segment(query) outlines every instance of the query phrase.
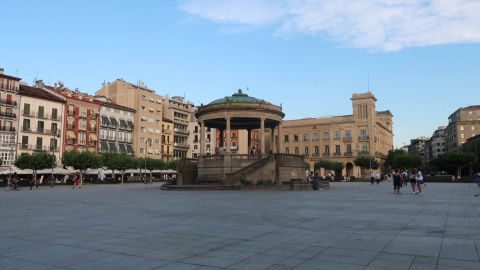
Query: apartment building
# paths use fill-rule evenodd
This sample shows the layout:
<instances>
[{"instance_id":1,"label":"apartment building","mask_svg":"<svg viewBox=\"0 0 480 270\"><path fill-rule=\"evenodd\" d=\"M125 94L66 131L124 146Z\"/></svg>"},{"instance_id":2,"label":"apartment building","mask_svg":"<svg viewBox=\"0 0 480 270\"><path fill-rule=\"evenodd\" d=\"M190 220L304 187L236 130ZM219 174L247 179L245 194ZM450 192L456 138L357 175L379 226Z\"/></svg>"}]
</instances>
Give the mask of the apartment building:
<instances>
[{"instance_id":1,"label":"apartment building","mask_svg":"<svg viewBox=\"0 0 480 270\"><path fill-rule=\"evenodd\" d=\"M187 154L191 146L188 143L190 132L188 128L191 118L191 114L195 109L194 105L190 102L185 101L185 97L173 96L171 99L167 93L163 100L163 106L164 118L172 120L174 125L173 134L173 157L174 159L187 157Z\"/></svg>"},{"instance_id":2,"label":"apartment building","mask_svg":"<svg viewBox=\"0 0 480 270\"><path fill-rule=\"evenodd\" d=\"M162 137L161 141L162 153L163 160L169 162L174 159L173 158L173 133L174 125L173 120L163 118L162 127Z\"/></svg>"},{"instance_id":3,"label":"apartment building","mask_svg":"<svg viewBox=\"0 0 480 270\"><path fill-rule=\"evenodd\" d=\"M126 82L122 79L117 79L112 83L102 84L102 88L96 92L96 96L103 96L111 100L112 102L122 106L130 108L135 110L133 140L133 145L135 156L155 158L162 158L162 145L155 142L161 142L162 136L162 121L163 117L162 96L156 94L155 91L149 88L142 82L138 84L134 84Z\"/></svg>"},{"instance_id":4,"label":"apartment building","mask_svg":"<svg viewBox=\"0 0 480 270\"><path fill-rule=\"evenodd\" d=\"M101 96L95 96L95 100L100 103L100 124L99 137L98 152L101 153L109 152L124 153L131 155L135 154L133 146L134 131L135 125L135 110L130 108L113 103L105 97Z\"/></svg>"},{"instance_id":5,"label":"apartment building","mask_svg":"<svg viewBox=\"0 0 480 270\"><path fill-rule=\"evenodd\" d=\"M351 115L310 118L283 121L282 126L284 138L277 138L283 140L283 148L279 152L304 155L312 170L314 167L314 163L322 159L326 159L334 161L339 161L347 165L342 174L347 174L351 176L362 177L360 168L356 167L353 162L356 157L363 155L373 157L380 161L384 159L388 153L393 147L393 124L392 120L393 116L389 110L383 111L376 111L376 97L370 92L353 95L352 99L353 114ZM323 174L325 173L322 169L319 173Z\"/></svg>"},{"instance_id":6,"label":"apartment building","mask_svg":"<svg viewBox=\"0 0 480 270\"><path fill-rule=\"evenodd\" d=\"M260 153L260 131L256 129L248 130L242 130L232 129L230 133L230 151L235 154L250 154L253 147L256 149L256 153ZM217 152L221 146L221 136L223 136L223 142L226 143L226 138L227 134L226 130L220 131L222 130L216 130L215 135L216 139L215 148L215 152ZM222 135L219 133L222 132Z\"/></svg>"},{"instance_id":7,"label":"apartment building","mask_svg":"<svg viewBox=\"0 0 480 270\"><path fill-rule=\"evenodd\" d=\"M446 152L457 152L462 151L462 146L466 141L466 140L479 134L480 126L480 105L476 105L467 107L460 108L450 115L448 119L449 123L445 130L446 138Z\"/></svg>"},{"instance_id":8,"label":"apartment building","mask_svg":"<svg viewBox=\"0 0 480 270\"><path fill-rule=\"evenodd\" d=\"M191 112L191 120L189 124L189 130L192 135L189 138L188 144L193 146L189 148L187 156L194 159L198 158L200 154L200 129L201 131L200 125L197 120L195 116L195 112ZM216 154L214 144L216 140L216 136L217 130L213 128L205 128L205 155L211 155Z\"/></svg>"},{"instance_id":9,"label":"apartment building","mask_svg":"<svg viewBox=\"0 0 480 270\"><path fill-rule=\"evenodd\" d=\"M413 154L414 154L421 156L425 161L426 149L426 145L429 140L430 140L430 137L427 137L423 136L418 138L410 140L410 144L408 147L408 153Z\"/></svg>"},{"instance_id":10,"label":"apartment building","mask_svg":"<svg viewBox=\"0 0 480 270\"><path fill-rule=\"evenodd\" d=\"M53 94L43 89L42 81L38 81L34 87L24 85L20 85L19 91L20 99L20 115L19 120L21 124L18 133L20 143L17 151L19 155L23 153L32 153L38 151L46 151L55 155L58 161L60 160L63 149L62 140L65 135L63 119L65 110L66 99ZM61 164L58 162L57 165Z\"/></svg>"},{"instance_id":11,"label":"apartment building","mask_svg":"<svg viewBox=\"0 0 480 270\"><path fill-rule=\"evenodd\" d=\"M425 163L428 163L435 159L440 155L444 154L446 150L445 132L446 126L441 126L437 128L437 129L430 138L430 139L425 142Z\"/></svg>"},{"instance_id":12,"label":"apartment building","mask_svg":"<svg viewBox=\"0 0 480 270\"><path fill-rule=\"evenodd\" d=\"M18 118L19 117L18 112L19 97L18 93L21 79L13 76L6 75L3 68L0 68L0 157L2 161L1 165L2 169L7 169L14 162L16 155L15 156L17 142Z\"/></svg>"}]
</instances>

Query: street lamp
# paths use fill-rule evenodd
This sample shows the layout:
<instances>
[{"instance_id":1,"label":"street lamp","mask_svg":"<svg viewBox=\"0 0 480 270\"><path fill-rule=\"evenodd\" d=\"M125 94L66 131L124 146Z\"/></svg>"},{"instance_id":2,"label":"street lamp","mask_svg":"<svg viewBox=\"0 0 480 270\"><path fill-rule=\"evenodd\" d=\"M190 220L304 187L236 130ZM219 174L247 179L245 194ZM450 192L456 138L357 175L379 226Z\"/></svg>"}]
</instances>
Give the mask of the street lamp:
<instances>
[{"instance_id":1,"label":"street lamp","mask_svg":"<svg viewBox=\"0 0 480 270\"><path fill-rule=\"evenodd\" d=\"M53 138L51 142L52 158L52 170L51 174L50 187L53 188L54 175L55 157L54 152L57 145L57 138L60 138L60 130L53 130L52 133Z\"/></svg>"},{"instance_id":2,"label":"street lamp","mask_svg":"<svg viewBox=\"0 0 480 270\"><path fill-rule=\"evenodd\" d=\"M12 165L14 161L14 156L13 154L16 143L15 142L15 134L12 133L10 136L10 149L11 147L10 154L10 170L9 175L8 184L10 184L12 172Z\"/></svg>"},{"instance_id":3,"label":"street lamp","mask_svg":"<svg viewBox=\"0 0 480 270\"><path fill-rule=\"evenodd\" d=\"M146 167L147 159L146 161L147 156L147 152L148 146L151 146L151 138L147 138L147 140L145 142L145 150L144 167L145 170L144 175L144 182L146 182L146 169L147 171Z\"/></svg>"}]
</instances>

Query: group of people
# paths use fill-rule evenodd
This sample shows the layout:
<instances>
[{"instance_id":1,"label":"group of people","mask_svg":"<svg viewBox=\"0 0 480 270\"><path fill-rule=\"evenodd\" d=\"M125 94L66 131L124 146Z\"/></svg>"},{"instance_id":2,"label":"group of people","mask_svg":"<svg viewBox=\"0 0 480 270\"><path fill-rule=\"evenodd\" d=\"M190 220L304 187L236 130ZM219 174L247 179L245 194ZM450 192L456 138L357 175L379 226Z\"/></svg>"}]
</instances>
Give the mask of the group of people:
<instances>
[{"instance_id":1,"label":"group of people","mask_svg":"<svg viewBox=\"0 0 480 270\"><path fill-rule=\"evenodd\" d=\"M423 174L421 170L414 170L410 172L406 171L405 170L402 174L399 169L396 169L393 175L394 194L403 194L400 190L404 184L405 186L409 183L406 181L409 181L411 185L412 189L412 194L423 194L422 189L423 184L424 186L424 181Z\"/></svg>"},{"instance_id":2,"label":"group of people","mask_svg":"<svg viewBox=\"0 0 480 270\"><path fill-rule=\"evenodd\" d=\"M383 182L384 178L385 177L383 173L376 172L372 171L370 175L371 184L373 185L376 180L377 185L378 183L379 185L380 181Z\"/></svg>"},{"instance_id":3,"label":"group of people","mask_svg":"<svg viewBox=\"0 0 480 270\"><path fill-rule=\"evenodd\" d=\"M313 174L315 173L312 171L311 170L310 175L307 176L307 180L312 183L314 191L315 190L319 190L317 191L323 190L321 180L324 178L320 178L318 174L318 173Z\"/></svg>"}]
</instances>

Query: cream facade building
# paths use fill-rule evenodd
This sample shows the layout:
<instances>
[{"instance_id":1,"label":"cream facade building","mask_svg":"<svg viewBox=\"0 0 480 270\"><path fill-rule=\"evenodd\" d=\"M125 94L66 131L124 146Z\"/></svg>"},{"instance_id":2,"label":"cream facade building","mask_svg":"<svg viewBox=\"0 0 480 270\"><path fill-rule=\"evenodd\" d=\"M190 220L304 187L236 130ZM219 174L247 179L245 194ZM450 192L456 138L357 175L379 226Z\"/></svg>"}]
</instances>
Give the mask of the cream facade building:
<instances>
[{"instance_id":1,"label":"cream facade building","mask_svg":"<svg viewBox=\"0 0 480 270\"><path fill-rule=\"evenodd\" d=\"M62 140L65 135L63 131L64 116L66 99L50 93L39 86L33 87L21 85L19 90L20 98L20 127L18 133L19 142L17 151L18 155L25 153L32 153L38 151L45 151L49 153L53 153L57 159L57 166L60 166L61 153L63 153L63 147Z\"/></svg>"},{"instance_id":2,"label":"cream facade building","mask_svg":"<svg viewBox=\"0 0 480 270\"><path fill-rule=\"evenodd\" d=\"M136 111L134 119L135 126L134 131L133 145L135 156L155 158L162 158L162 146L161 144L162 136L163 107L162 103L163 97L155 93L155 91L149 88L142 83L138 85L126 82L122 79L118 79L112 83L103 84L101 89L95 95L104 96L110 99L113 103L133 109Z\"/></svg>"},{"instance_id":3,"label":"cream facade building","mask_svg":"<svg viewBox=\"0 0 480 270\"><path fill-rule=\"evenodd\" d=\"M188 152L191 146L189 143L189 138L190 134L189 125L191 118L191 113L195 111L195 108L193 104L187 101L186 102L184 97L174 96L170 98L168 94L164 94L163 105L164 118L168 119L173 121L173 158L176 159L188 157Z\"/></svg>"},{"instance_id":4,"label":"cream facade building","mask_svg":"<svg viewBox=\"0 0 480 270\"><path fill-rule=\"evenodd\" d=\"M18 93L21 79L16 77L4 74L4 69L0 67L0 157L2 161L1 165L2 169L8 169L13 163L16 157L15 153L16 151L18 138L17 136L19 113L19 97Z\"/></svg>"},{"instance_id":5,"label":"cream facade building","mask_svg":"<svg viewBox=\"0 0 480 270\"><path fill-rule=\"evenodd\" d=\"M189 137L188 144L191 146L188 151L187 156L189 158L197 159L200 155L200 133L201 127L197 120L195 116L195 112L191 112L191 120L189 124L189 130L191 135ZM205 128L205 149L204 155L213 155L217 152L215 152L216 133L216 129L212 128Z\"/></svg>"},{"instance_id":6,"label":"cream facade building","mask_svg":"<svg viewBox=\"0 0 480 270\"><path fill-rule=\"evenodd\" d=\"M364 155L373 157L379 161L384 160L389 150L393 149L393 114L389 111L376 111L376 97L370 92L353 95L351 99L352 103L353 115L312 118L295 120L283 121L282 125L283 129L282 134L283 138L278 138L276 146L278 148L278 139L282 140L283 148L279 152L286 153L304 155L312 170L313 170L315 162L324 159L341 162L347 165L341 174L358 177L365 177L359 167L355 166L354 161L356 157ZM324 176L326 173L322 168L319 173Z\"/></svg>"},{"instance_id":7,"label":"cream facade building","mask_svg":"<svg viewBox=\"0 0 480 270\"><path fill-rule=\"evenodd\" d=\"M462 147L465 142L470 138L480 134L480 105L475 105L467 107L460 108L453 113L449 116L449 124L445 130L446 138L446 152L458 152L462 151Z\"/></svg>"}]
</instances>

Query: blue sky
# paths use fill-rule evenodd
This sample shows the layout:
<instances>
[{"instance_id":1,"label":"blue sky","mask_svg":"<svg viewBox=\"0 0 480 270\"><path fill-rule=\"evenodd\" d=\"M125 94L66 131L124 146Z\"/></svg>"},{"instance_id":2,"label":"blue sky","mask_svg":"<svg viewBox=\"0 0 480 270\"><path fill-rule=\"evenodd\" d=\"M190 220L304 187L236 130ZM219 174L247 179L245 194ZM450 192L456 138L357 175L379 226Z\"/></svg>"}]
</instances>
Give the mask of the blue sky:
<instances>
[{"instance_id":1,"label":"blue sky","mask_svg":"<svg viewBox=\"0 0 480 270\"><path fill-rule=\"evenodd\" d=\"M282 106L287 119L352 114L350 95L367 91L370 76L369 88L377 98L377 110L390 110L394 116L394 147L400 147L419 136L430 136L437 127L446 124L449 115L460 107L479 104L480 62L480 0L377 0L367 1L251 0L113 1L0 1L2 29L0 48L0 65L8 75L17 75L30 84L37 78L52 83L62 80L68 88L78 87L81 91L92 94L99 89L103 81L110 82L118 78L134 83L141 80L158 93L184 96L197 105L232 94L241 88L248 94Z\"/></svg>"}]
</instances>

